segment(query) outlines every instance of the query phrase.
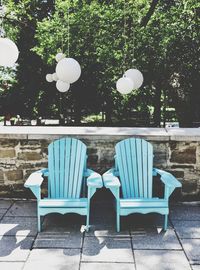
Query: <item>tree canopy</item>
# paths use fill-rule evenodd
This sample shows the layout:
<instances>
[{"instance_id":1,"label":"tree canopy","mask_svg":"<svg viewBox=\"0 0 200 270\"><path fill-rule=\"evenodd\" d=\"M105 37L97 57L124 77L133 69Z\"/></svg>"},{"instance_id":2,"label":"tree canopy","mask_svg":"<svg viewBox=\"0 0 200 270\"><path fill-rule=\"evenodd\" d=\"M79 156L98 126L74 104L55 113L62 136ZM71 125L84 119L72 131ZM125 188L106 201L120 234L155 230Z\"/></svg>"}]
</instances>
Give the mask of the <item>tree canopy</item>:
<instances>
[{"instance_id":1,"label":"tree canopy","mask_svg":"<svg viewBox=\"0 0 200 270\"><path fill-rule=\"evenodd\" d=\"M30 117L42 116L47 117L58 117L59 113L60 94L53 83L49 84L45 80L45 74L54 72L56 63L55 56L58 52L62 51L68 54L68 42L69 44L69 56L75 58L80 63L82 70L81 78L71 86L70 91L62 95L62 105L64 115L70 109L74 110L77 124L86 115L97 114L105 110L106 118L106 124L117 124L125 119L125 124L129 124L129 117L132 111L141 113L142 117L153 118L147 123L158 127L166 116L167 108L175 108L177 118L181 126L191 126L193 122L200 122L199 64L199 17L200 5L198 0L155 0L151 1L147 0L110 0L55 0L6 0L7 11L4 21L7 36L15 40L20 51L20 56L16 68L11 70L0 69L0 81L1 114L9 112ZM137 68L144 74L144 85L125 97L116 91L116 81L123 75L124 69ZM69 41L68 38L68 21L69 23Z\"/></svg>"}]
</instances>

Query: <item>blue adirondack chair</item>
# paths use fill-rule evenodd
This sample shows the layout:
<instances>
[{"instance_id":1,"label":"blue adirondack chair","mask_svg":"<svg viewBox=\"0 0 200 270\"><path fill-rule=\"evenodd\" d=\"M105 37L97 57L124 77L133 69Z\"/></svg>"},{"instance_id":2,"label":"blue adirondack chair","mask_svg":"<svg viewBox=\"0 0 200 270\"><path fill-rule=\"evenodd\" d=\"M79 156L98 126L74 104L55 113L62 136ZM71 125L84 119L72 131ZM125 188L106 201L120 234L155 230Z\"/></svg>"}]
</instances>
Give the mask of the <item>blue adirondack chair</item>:
<instances>
[{"instance_id":1,"label":"blue adirondack chair","mask_svg":"<svg viewBox=\"0 0 200 270\"><path fill-rule=\"evenodd\" d=\"M165 216L163 229L167 230L167 225L169 210L168 202L170 196L176 187L181 187L181 183L171 174L159 169L153 168L153 148L151 144L143 139L135 138L130 138L121 141L115 145L116 154L115 159L115 166L103 174L103 178L104 186L112 192L116 200L116 223L117 231L120 232L120 216L125 216L134 213L140 213L144 214L154 212L159 213ZM152 197L153 177L153 176L159 175L161 180L165 185L164 196L163 198Z\"/></svg>"},{"instance_id":2,"label":"blue adirondack chair","mask_svg":"<svg viewBox=\"0 0 200 270\"><path fill-rule=\"evenodd\" d=\"M76 213L82 215L86 215L86 229L88 232L89 226L90 201L97 188L101 188L103 185L101 176L97 173L87 168L86 165L87 158L86 151L86 145L79 140L72 138L62 138L51 143L48 147L48 169L42 169L31 174L27 180L24 186L31 189L37 199L38 223L38 231L41 231L41 216L54 212L62 214L69 213ZM44 179L44 176L48 178L48 197L41 200L41 185Z\"/></svg>"}]
</instances>

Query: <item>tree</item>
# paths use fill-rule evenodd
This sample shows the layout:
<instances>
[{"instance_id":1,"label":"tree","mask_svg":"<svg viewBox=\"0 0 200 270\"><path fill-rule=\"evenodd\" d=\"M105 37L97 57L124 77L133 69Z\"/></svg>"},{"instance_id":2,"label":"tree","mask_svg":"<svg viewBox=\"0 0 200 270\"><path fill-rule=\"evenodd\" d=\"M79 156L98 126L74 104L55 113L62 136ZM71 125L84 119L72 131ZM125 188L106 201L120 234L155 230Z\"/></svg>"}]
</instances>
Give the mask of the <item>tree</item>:
<instances>
[{"instance_id":1,"label":"tree","mask_svg":"<svg viewBox=\"0 0 200 270\"><path fill-rule=\"evenodd\" d=\"M37 1L23 0L19 1L7 0L9 10L15 10L11 17L6 17L6 24L8 31L17 41L20 52L19 66L16 71L17 76L11 84L10 89L5 96L11 110L14 106L16 113L24 113L30 116L38 115L59 117L59 99L60 95L53 84L45 83L45 74L54 72L56 63L54 58L57 53L62 50L68 55L68 8L70 25L69 38L69 56L78 60L82 68L82 75L78 82L74 83L66 94L62 94L62 105L64 114L66 115L69 107L75 111L76 123L79 123L84 115L106 111L106 119L108 126L113 121L118 122L125 118L128 122L128 112L135 111L148 115L149 111L153 111L153 125L158 127L165 118L165 108L170 107L176 108L177 116L181 126L191 126L192 122L199 121L200 113L199 105L200 95L198 90L199 78L198 60L199 56L199 43L198 22L199 4L197 0L166 0L162 1L152 0L126 1L122 0L112 1L101 0L81 1L77 0ZM125 69L135 67L142 71L145 79L142 87L127 96L123 96L116 91L116 82L123 74ZM9 30L10 25L16 25L15 29Z\"/></svg>"}]
</instances>

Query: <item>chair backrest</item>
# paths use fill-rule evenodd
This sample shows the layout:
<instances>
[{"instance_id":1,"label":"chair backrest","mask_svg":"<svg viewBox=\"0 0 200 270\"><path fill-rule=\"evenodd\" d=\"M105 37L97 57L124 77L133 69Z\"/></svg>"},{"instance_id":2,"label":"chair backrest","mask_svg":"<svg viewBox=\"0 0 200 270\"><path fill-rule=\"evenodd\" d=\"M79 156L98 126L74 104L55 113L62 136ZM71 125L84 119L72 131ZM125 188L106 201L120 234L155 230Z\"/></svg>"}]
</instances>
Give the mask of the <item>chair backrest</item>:
<instances>
[{"instance_id":1,"label":"chair backrest","mask_svg":"<svg viewBox=\"0 0 200 270\"><path fill-rule=\"evenodd\" d=\"M48 147L48 166L49 170L48 189L48 198L80 198L82 185L83 175L84 170L86 165L86 145L79 140L72 138L62 138L51 143Z\"/></svg>"},{"instance_id":2,"label":"chair backrest","mask_svg":"<svg viewBox=\"0 0 200 270\"><path fill-rule=\"evenodd\" d=\"M136 138L131 138L123 140L117 143L115 148L116 152L116 168L119 172L120 182L121 180L122 194L123 198L152 198L152 179L153 157L153 149L152 145L148 142L142 139Z\"/></svg>"}]
</instances>

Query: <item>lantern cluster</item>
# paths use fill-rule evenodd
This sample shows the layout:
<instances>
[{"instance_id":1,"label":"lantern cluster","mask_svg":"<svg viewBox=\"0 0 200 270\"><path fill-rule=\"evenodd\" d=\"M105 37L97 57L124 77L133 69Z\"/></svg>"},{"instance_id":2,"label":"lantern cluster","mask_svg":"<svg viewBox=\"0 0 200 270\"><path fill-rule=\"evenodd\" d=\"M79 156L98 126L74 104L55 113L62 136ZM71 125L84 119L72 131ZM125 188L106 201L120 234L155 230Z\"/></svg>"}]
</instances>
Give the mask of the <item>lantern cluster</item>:
<instances>
[{"instance_id":1,"label":"lantern cluster","mask_svg":"<svg viewBox=\"0 0 200 270\"><path fill-rule=\"evenodd\" d=\"M71 58L66 58L64 54L62 53L58 53L56 56L56 60L58 63L57 62L55 73L46 75L46 79L49 83L50 82L56 81L56 87L58 91L63 92L67 92L69 89L71 84L77 81L79 78L81 74L81 68L79 64L75 59Z\"/></svg>"},{"instance_id":2,"label":"lantern cluster","mask_svg":"<svg viewBox=\"0 0 200 270\"><path fill-rule=\"evenodd\" d=\"M0 66L8 67L12 67L16 62L18 58L19 54L19 53L18 49L16 45L13 41L8 38L0 37Z\"/></svg>"},{"instance_id":3,"label":"lantern cluster","mask_svg":"<svg viewBox=\"0 0 200 270\"><path fill-rule=\"evenodd\" d=\"M140 88L142 84L144 79L142 74L139 70L135 69L129 69L124 73L123 77L118 80L116 84L117 91L118 91L122 94L128 94L133 90Z\"/></svg>"}]
</instances>

